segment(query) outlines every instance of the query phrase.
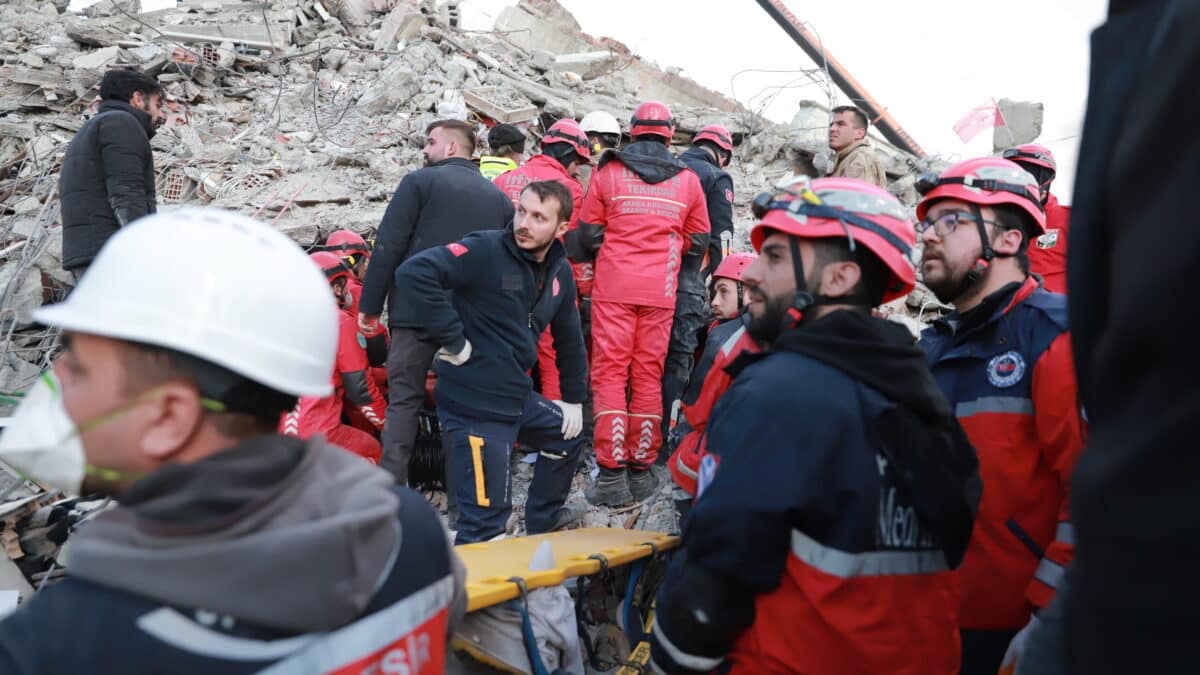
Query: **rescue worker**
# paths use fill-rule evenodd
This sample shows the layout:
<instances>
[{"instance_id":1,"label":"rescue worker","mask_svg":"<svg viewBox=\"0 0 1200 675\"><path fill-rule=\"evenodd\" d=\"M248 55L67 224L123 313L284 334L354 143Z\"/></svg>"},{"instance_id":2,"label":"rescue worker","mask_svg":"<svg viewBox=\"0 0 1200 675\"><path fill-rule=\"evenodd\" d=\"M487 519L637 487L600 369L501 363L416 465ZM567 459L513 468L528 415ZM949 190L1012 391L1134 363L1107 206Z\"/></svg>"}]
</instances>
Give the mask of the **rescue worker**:
<instances>
[{"instance_id":1,"label":"rescue worker","mask_svg":"<svg viewBox=\"0 0 1200 675\"><path fill-rule=\"evenodd\" d=\"M497 124L489 132L487 139L491 154L480 157L479 167L481 174L486 178L493 181L502 174L516 169L523 163L526 139L525 134L518 128L509 124Z\"/></svg>"},{"instance_id":2,"label":"rescue worker","mask_svg":"<svg viewBox=\"0 0 1200 675\"><path fill-rule=\"evenodd\" d=\"M576 121L562 118L551 125L541 142L541 153L519 168L501 175L495 181L496 185L518 205L524 187L533 181L554 180L564 185L571 193L572 209L568 230L575 229L584 191L577 178L580 167L589 164L590 152L586 138ZM562 399L555 353L551 333L546 329L538 342L538 366L542 395L552 400ZM590 295L592 280L592 265L588 263L572 265L579 296ZM580 306L581 324L586 343L589 328L584 317L585 307L581 301Z\"/></svg>"},{"instance_id":3,"label":"rescue worker","mask_svg":"<svg viewBox=\"0 0 1200 675\"><path fill-rule=\"evenodd\" d=\"M114 233L68 300L35 311L37 321L63 330L65 350L53 367L61 385L52 405L76 432L47 444L47 454L80 443L91 476L82 493L116 496L114 505L84 522L71 536L71 574L44 589L0 623L0 672L17 675L64 675L74 673L174 673L235 675L264 672L327 673L404 668L411 673L443 673L448 635L465 606L461 567L432 508L420 494L394 486L386 473L317 438L306 441L274 434L280 415L294 406L297 397L327 395L337 346L337 309L324 278L293 241L266 225L216 208L186 208L146 217ZM71 635L69 646L47 636Z\"/></svg>"},{"instance_id":4,"label":"rescue worker","mask_svg":"<svg viewBox=\"0 0 1200 675\"><path fill-rule=\"evenodd\" d=\"M960 573L962 593L960 615L964 675L996 673L1010 641L1050 602L1073 553L1073 533L1068 514L1068 479L1082 444L1082 428L1068 332L1066 298L1043 290L1029 272L1028 243L1044 233L1045 219L1034 177L1009 160L987 156L958 163L939 175L924 175L916 186L924 195L916 209L924 250L921 265L923 281L943 303L953 303L955 311L924 331L920 340L935 378L955 408L958 419L978 451L985 490L975 530Z\"/></svg>"},{"instance_id":5,"label":"rescue worker","mask_svg":"<svg viewBox=\"0 0 1200 675\"><path fill-rule=\"evenodd\" d=\"M354 318L358 315L363 282L370 257L370 248L362 236L349 230L341 229L330 233L325 242L324 250L338 255L347 265L351 272L346 281L346 291L349 297L349 305L345 308ZM385 365L388 351L388 338L386 328L381 324L377 324L371 332L360 331L366 342L366 352L372 368L380 369L382 376L375 377L379 386L386 387L387 382Z\"/></svg>"},{"instance_id":6,"label":"rescue worker","mask_svg":"<svg viewBox=\"0 0 1200 675\"><path fill-rule=\"evenodd\" d=\"M356 318L349 310L350 300L347 285L351 276L349 268L335 254L323 251L311 254L310 258L321 270L328 281L338 305L338 345L335 363L331 373L332 393L326 396L302 396L294 408L280 422L280 433L305 439L320 433L330 442L377 464L381 456L381 444L372 434L343 422L345 403L349 403L377 431L383 429L387 405L371 374L364 339L360 341Z\"/></svg>"},{"instance_id":7,"label":"rescue worker","mask_svg":"<svg viewBox=\"0 0 1200 675\"><path fill-rule=\"evenodd\" d=\"M1056 175L1056 163L1053 153L1046 147L1036 144L1027 144L1005 150L1001 156L1014 162L1034 176L1038 183L1040 200L1045 210L1046 222L1046 232L1037 238L1028 249L1031 271L1041 276L1043 287L1051 292L1066 294L1067 283L1066 274L1068 232L1071 210L1069 206L1064 206L1049 189Z\"/></svg>"},{"instance_id":8,"label":"rescue worker","mask_svg":"<svg viewBox=\"0 0 1200 675\"><path fill-rule=\"evenodd\" d=\"M586 391L587 361L580 332L573 275L559 239L567 229L572 211L570 191L558 181L530 182L522 191L513 230L476 232L458 242L424 252L404 264L397 272L397 285L405 290L405 320L417 321L441 347L435 368L438 378L434 393L451 482L458 504L456 544L484 541L504 534L510 513L510 458L514 441L539 450L525 508L526 531L530 534L553 531L579 522L586 508L580 503L564 506L583 446L582 402ZM528 371L535 362L538 337L550 325L559 359L563 400L552 401L533 391Z\"/></svg>"},{"instance_id":9,"label":"rescue worker","mask_svg":"<svg viewBox=\"0 0 1200 675\"><path fill-rule=\"evenodd\" d=\"M705 278L709 277L725 255L732 252L733 221L732 216L733 188L732 178L723 170L732 160L732 137L729 130L717 123L703 127L694 137L692 147L680 155L680 160L698 175L704 192L711 231L707 258L686 257L680 270L675 312L664 370L662 390L664 416L663 431L664 437L678 419L680 401L691 374L699 335L706 321Z\"/></svg>"},{"instance_id":10,"label":"rescue worker","mask_svg":"<svg viewBox=\"0 0 1200 675\"><path fill-rule=\"evenodd\" d=\"M736 379L714 408L706 433L711 451L700 470L697 499L683 525L682 540L658 593L650 653L657 672L952 674L960 666L953 570L960 561L971 531L979 484L975 454L906 328L871 315L870 308L905 295L915 285L910 253L915 237L904 207L885 190L854 179L819 179L800 194L763 194L761 220L750 235L759 256L742 274L749 294L750 335L771 349L742 357L730 367Z\"/></svg>"},{"instance_id":11,"label":"rescue worker","mask_svg":"<svg viewBox=\"0 0 1200 675\"><path fill-rule=\"evenodd\" d=\"M597 157L606 150L619 148L621 144L622 134L618 120L610 113L603 111L593 111L584 116L580 123L581 128L587 136L592 154Z\"/></svg>"},{"instance_id":12,"label":"rescue worker","mask_svg":"<svg viewBox=\"0 0 1200 675\"><path fill-rule=\"evenodd\" d=\"M618 148L621 144L622 137L619 123L613 115L604 111L593 111L584 116L580 122L580 126L587 136L591 152L593 158L598 159L605 150ZM589 187L593 166L583 166L580 175L580 180L585 192Z\"/></svg>"},{"instance_id":13,"label":"rescue worker","mask_svg":"<svg viewBox=\"0 0 1200 675\"><path fill-rule=\"evenodd\" d=\"M832 118L829 131L829 147L836 152L836 162L829 176L834 177L846 177L860 179L887 189L888 182L882 163L867 142L869 123L867 116L862 110L854 106L838 106L831 111Z\"/></svg>"},{"instance_id":14,"label":"rescue worker","mask_svg":"<svg viewBox=\"0 0 1200 675\"><path fill-rule=\"evenodd\" d=\"M742 353L757 353L762 346L746 331L750 316L743 311L742 288L742 272L757 258L753 253L734 253L724 259L714 273L714 294L712 305L717 319L708 332L704 351L695 368L681 404L682 419L671 432L673 452L667 464L674 481L673 496L677 525L689 509L696 492L696 481L703 457L706 453L704 435L713 406L729 387L733 377L725 370ZM727 298L734 298L727 309L725 304Z\"/></svg>"},{"instance_id":15,"label":"rescue worker","mask_svg":"<svg viewBox=\"0 0 1200 675\"><path fill-rule=\"evenodd\" d=\"M592 388L595 412L594 448L601 473L587 495L592 504L614 506L647 499L657 488L657 479L650 470L662 441L662 380L683 259L701 260L708 250L709 224L702 188L697 176L667 149L676 127L669 108L658 101L641 103L631 118L630 130L633 141L628 147L604 152L584 201L577 229L566 237L575 262L595 260L592 311Z\"/></svg>"},{"instance_id":16,"label":"rescue worker","mask_svg":"<svg viewBox=\"0 0 1200 675\"><path fill-rule=\"evenodd\" d=\"M725 258L713 273L710 306L715 321L720 322L733 318L742 312L744 305L743 284L741 280L742 271L758 256L752 253L734 253Z\"/></svg>"},{"instance_id":17,"label":"rescue worker","mask_svg":"<svg viewBox=\"0 0 1200 675\"><path fill-rule=\"evenodd\" d=\"M119 228L156 211L156 173L150 140L164 121L164 89L155 77L129 69L110 69L101 80L99 113L83 124L67 148L59 179L62 231L62 266L78 280L104 244Z\"/></svg>"},{"instance_id":18,"label":"rescue worker","mask_svg":"<svg viewBox=\"0 0 1200 675\"><path fill-rule=\"evenodd\" d=\"M370 247L362 236L350 230L340 229L330 233L327 238L322 250L336 254L340 258L345 261L351 273L346 282L346 289L351 299L351 303L347 308L357 317L362 290L362 281L365 277L367 267L370 257Z\"/></svg>"},{"instance_id":19,"label":"rescue worker","mask_svg":"<svg viewBox=\"0 0 1200 675\"><path fill-rule=\"evenodd\" d=\"M449 244L476 230L505 229L512 220L514 211L512 203L496 186L482 176L470 159L475 149L474 129L470 124L456 120L440 120L426 128L425 167L404 176L381 221L364 280L359 312L359 327L365 336L376 332L386 297L388 304L390 343L387 361L389 402L386 424L382 435L383 455L380 465L392 473L399 484L408 484L408 465L418 430L419 413L424 402L426 378L439 345L421 330L417 321L399 318L410 314L399 306L401 294L395 284L395 272L401 263L421 251Z\"/></svg>"}]
</instances>

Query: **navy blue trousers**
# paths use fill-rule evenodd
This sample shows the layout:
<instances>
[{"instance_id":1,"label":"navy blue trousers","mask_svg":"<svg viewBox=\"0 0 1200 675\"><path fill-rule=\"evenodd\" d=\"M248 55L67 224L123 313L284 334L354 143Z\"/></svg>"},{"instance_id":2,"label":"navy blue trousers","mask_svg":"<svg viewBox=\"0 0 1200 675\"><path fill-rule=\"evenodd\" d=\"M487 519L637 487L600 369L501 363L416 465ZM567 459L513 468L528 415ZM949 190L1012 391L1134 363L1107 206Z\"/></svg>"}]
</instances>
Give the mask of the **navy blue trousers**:
<instances>
[{"instance_id":1,"label":"navy blue trousers","mask_svg":"<svg viewBox=\"0 0 1200 675\"><path fill-rule=\"evenodd\" d=\"M539 451L525 509L526 530L530 535L551 531L568 495L585 439L583 434L569 441L562 437L562 412L557 405L532 390L525 399L520 420L500 421L467 415L448 406L438 406L438 414L446 457L450 486L458 505L456 544L485 541L505 532L507 522L512 510L510 464L514 441Z\"/></svg>"}]
</instances>

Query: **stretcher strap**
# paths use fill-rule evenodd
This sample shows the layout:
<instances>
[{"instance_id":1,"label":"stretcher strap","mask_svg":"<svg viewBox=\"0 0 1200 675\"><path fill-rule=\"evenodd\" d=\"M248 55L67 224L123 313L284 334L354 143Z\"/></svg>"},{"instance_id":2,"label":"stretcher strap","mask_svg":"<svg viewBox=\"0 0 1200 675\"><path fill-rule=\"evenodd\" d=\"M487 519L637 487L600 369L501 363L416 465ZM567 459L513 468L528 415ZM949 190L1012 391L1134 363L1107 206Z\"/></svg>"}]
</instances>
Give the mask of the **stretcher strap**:
<instances>
[{"instance_id":1,"label":"stretcher strap","mask_svg":"<svg viewBox=\"0 0 1200 675\"><path fill-rule=\"evenodd\" d=\"M527 584L523 578L514 576L507 580L517 585L520 593L519 599L509 601L508 605L518 613L522 621L522 632L524 645L533 675L550 675L538 651L536 637L534 633L527 605Z\"/></svg>"},{"instance_id":2,"label":"stretcher strap","mask_svg":"<svg viewBox=\"0 0 1200 675\"><path fill-rule=\"evenodd\" d=\"M582 642L591 668L598 671L608 671L617 667L620 663L601 661L596 655L594 647L586 628L585 604L589 583L587 574L577 577L575 606L577 631ZM601 554L596 554L587 557L600 562L600 569L598 573L601 577L601 584L605 582L610 575L610 570L607 557Z\"/></svg>"}]
</instances>

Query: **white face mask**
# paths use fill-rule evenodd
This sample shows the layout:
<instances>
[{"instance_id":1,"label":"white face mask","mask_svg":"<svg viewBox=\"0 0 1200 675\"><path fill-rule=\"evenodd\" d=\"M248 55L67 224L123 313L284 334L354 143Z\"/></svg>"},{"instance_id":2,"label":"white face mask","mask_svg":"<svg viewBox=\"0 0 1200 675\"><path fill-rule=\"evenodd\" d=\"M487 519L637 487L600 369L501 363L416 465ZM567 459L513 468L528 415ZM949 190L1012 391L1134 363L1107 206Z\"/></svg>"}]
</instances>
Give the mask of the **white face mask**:
<instances>
[{"instance_id":1,"label":"white face mask","mask_svg":"<svg viewBox=\"0 0 1200 675\"><path fill-rule=\"evenodd\" d=\"M84 449L78 429L67 413L63 404L60 383L51 371L40 375L23 399L0 436L0 459L26 475L70 495L79 495L86 468Z\"/></svg>"}]
</instances>

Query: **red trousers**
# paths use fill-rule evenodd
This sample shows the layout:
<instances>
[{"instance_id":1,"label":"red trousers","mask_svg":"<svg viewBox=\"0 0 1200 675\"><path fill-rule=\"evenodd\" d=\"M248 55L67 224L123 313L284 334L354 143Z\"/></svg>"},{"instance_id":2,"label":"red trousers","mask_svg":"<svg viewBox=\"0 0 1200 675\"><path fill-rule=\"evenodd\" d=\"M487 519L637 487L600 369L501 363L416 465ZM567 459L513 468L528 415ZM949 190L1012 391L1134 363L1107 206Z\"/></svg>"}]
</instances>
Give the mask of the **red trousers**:
<instances>
[{"instance_id":1,"label":"red trousers","mask_svg":"<svg viewBox=\"0 0 1200 675\"><path fill-rule=\"evenodd\" d=\"M366 432L347 425L341 425L327 434L327 440L332 444L343 448L369 461L373 464L378 464L382 453L380 441L370 434Z\"/></svg>"},{"instance_id":2,"label":"red trousers","mask_svg":"<svg viewBox=\"0 0 1200 675\"><path fill-rule=\"evenodd\" d=\"M672 324L674 309L592 300L592 387L595 415L594 445L597 461L601 466L612 469L628 465L647 466L654 463L661 443L662 399L662 379Z\"/></svg>"}]
</instances>

